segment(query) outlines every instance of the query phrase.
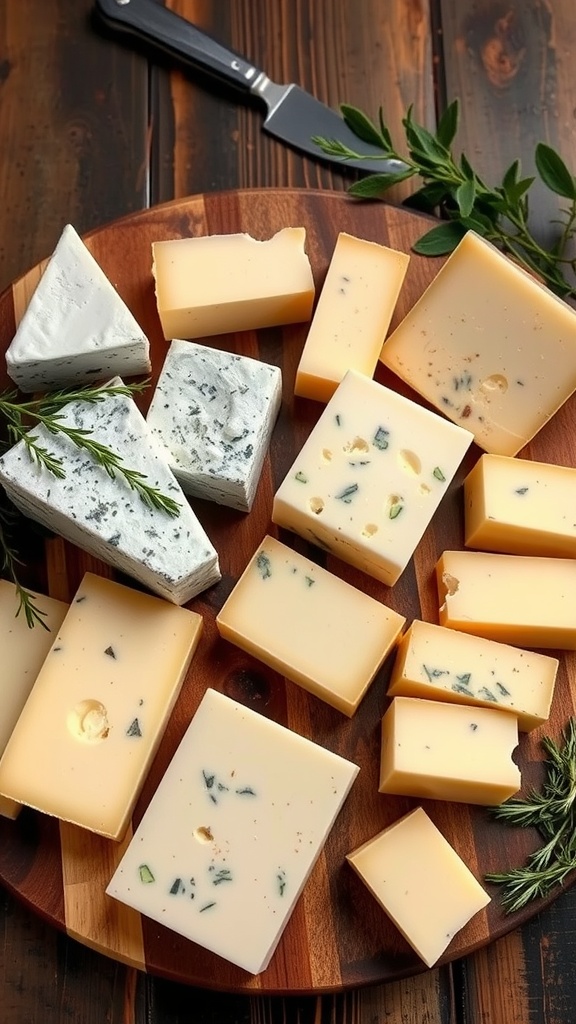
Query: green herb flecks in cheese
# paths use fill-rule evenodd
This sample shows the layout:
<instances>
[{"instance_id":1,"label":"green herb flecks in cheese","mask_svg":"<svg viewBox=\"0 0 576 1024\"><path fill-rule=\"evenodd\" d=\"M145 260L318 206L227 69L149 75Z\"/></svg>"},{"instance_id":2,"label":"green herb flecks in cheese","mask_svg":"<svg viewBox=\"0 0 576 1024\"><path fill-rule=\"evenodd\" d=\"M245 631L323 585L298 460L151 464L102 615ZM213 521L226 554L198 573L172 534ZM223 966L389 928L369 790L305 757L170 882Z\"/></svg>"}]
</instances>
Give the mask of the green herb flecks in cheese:
<instances>
[{"instance_id":1,"label":"green herb flecks in cheese","mask_svg":"<svg viewBox=\"0 0 576 1024\"><path fill-rule=\"evenodd\" d=\"M129 737L135 737L142 738L142 731L139 720L138 718L134 718L128 727L125 734Z\"/></svg>"},{"instance_id":2,"label":"green herb flecks in cheese","mask_svg":"<svg viewBox=\"0 0 576 1024\"><path fill-rule=\"evenodd\" d=\"M156 880L151 870L147 864L141 864L138 868L138 874L140 881L144 884L150 884L155 882Z\"/></svg>"},{"instance_id":3,"label":"green herb flecks in cheese","mask_svg":"<svg viewBox=\"0 0 576 1024\"><path fill-rule=\"evenodd\" d=\"M263 580L271 577L272 571L270 559L268 557L263 551L256 557L256 567Z\"/></svg>"}]
</instances>

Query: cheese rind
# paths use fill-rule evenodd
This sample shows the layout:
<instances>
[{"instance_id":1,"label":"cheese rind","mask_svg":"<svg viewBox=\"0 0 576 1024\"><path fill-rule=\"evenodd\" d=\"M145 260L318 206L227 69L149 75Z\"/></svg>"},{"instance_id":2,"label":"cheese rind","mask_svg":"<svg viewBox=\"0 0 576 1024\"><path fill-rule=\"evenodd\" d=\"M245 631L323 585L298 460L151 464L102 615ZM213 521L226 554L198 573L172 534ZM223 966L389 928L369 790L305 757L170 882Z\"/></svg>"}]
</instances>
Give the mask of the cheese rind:
<instances>
[{"instance_id":1,"label":"cheese rind","mask_svg":"<svg viewBox=\"0 0 576 1024\"><path fill-rule=\"evenodd\" d=\"M359 769L352 763L210 688L203 698L106 892L133 908L255 975L265 970Z\"/></svg>"},{"instance_id":2,"label":"cheese rind","mask_svg":"<svg viewBox=\"0 0 576 1024\"><path fill-rule=\"evenodd\" d=\"M409 697L396 696L383 716L379 792L483 805L499 804L517 792L521 785L520 772L512 760L512 754L518 742L518 725L515 716L495 708L469 707Z\"/></svg>"},{"instance_id":3,"label":"cheese rind","mask_svg":"<svg viewBox=\"0 0 576 1024\"><path fill-rule=\"evenodd\" d=\"M338 237L297 370L295 389L296 395L327 402L348 370L353 369L372 377L389 326L410 259L407 254L341 232Z\"/></svg>"},{"instance_id":4,"label":"cheese rind","mask_svg":"<svg viewBox=\"0 0 576 1024\"><path fill-rule=\"evenodd\" d=\"M417 697L508 710L517 716L520 730L530 731L548 720L559 663L558 659L415 619L399 643L388 690L388 696Z\"/></svg>"},{"instance_id":5,"label":"cheese rind","mask_svg":"<svg viewBox=\"0 0 576 1024\"><path fill-rule=\"evenodd\" d=\"M311 267L305 251L306 230L301 227L286 227L269 239L260 242L246 234L212 235L153 242L153 273L155 278L158 313L166 339L179 338L190 339L310 320L315 291Z\"/></svg>"},{"instance_id":6,"label":"cheese rind","mask_svg":"<svg viewBox=\"0 0 576 1024\"><path fill-rule=\"evenodd\" d=\"M490 902L489 896L463 861L422 808L417 808L347 855L347 860L400 931L428 967L432 967L444 952L454 936L470 919Z\"/></svg>"},{"instance_id":7,"label":"cheese rind","mask_svg":"<svg viewBox=\"0 0 576 1024\"><path fill-rule=\"evenodd\" d=\"M450 419L472 431L479 446L491 453L514 456L541 428L576 389L576 312L474 232L468 232L413 308L384 344L380 360Z\"/></svg>"},{"instance_id":8,"label":"cheese rind","mask_svg":"<svg viewBox=\"0 0 576 1024\"><path fill-rule=\"evenodd\" d=\"M115 840L121 839L186 674L202 630L202 616L87 572L56 635L0 761L0 794Z\"/></svg>"},{"instance_id":9,"label":"cheese rind","mask_svg":"<svg viewBox=\"0 0 576 1024\"><path fill-rule=\"evenodd\" d=\"M384 660L399 638L405 622L404 617L268 535L257 550L216 618L216 624L221 635L347 715L353 715Z\"/></svg>"},{"instance_id":10,"label":"cheese rind","mask_svg":"<svg viewBox=\"0 0 576 1024\"><path fill-rule=\"evenodd\" d=\"M393 585L404 571L472 440L473 435L354 370L347 373L322 414L274 497L272 521L287 528L389 585Z\"/></svg>"}]
</instances>

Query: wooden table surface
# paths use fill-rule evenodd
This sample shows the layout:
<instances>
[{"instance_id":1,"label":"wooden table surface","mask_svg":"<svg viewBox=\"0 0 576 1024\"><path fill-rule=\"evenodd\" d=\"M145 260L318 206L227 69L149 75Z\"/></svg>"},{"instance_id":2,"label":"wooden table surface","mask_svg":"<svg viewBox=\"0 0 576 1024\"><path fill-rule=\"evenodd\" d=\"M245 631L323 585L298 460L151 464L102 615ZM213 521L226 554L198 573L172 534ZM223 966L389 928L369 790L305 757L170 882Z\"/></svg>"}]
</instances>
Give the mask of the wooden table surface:
<instances>
[{"instance_id":1,"label":"wooden table surface","mask_svg":"<svg viewBox=\"0 0 576 1024\"><path fill-rule=\"evenodd\" d=\"M349 178L296 155L261 132L261 113L235 104L229 94L98 34L90 19L92 0L0 0L0 290L51 252L67 220L82 233L155 203L202 192L243 187L312 187L344 192ZM397 138L402 114L413 103L416 118L432 127L446 103L458 95L463 109L458 142L483 175L494 182L518 155L529 174L535 144L542 139L558 148L570 166L576 169L576 76L574 70L576 32L572 0L308 0L169 0L166 4L253 60L277 81L296 81L332 107L345 100L375 115L380 103ZM54 930L0 889L0 1024L104 1024L481 1024L574 1024L576 1001L576 886L528 924L468 958L408 980L334 995L280 998L221 995L156 979L107 959ZM555 205L540 193L533 214L543 241ZM396 189L389 201L399 204L405 193Z\"/></svg>"}]
</instances>

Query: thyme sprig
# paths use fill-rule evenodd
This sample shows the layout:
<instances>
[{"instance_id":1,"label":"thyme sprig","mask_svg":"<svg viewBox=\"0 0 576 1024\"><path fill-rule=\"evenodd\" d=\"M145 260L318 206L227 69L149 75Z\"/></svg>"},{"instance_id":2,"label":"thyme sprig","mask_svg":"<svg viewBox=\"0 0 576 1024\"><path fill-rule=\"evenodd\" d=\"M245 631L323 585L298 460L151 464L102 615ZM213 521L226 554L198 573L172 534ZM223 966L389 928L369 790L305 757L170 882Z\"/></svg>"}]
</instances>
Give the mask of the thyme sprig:
<instances>
[{"instance_id":1,"label":"thyme sprig","mask_svg":"<svg viewBox=\"0 0 576 1024\"><path fill-rule=\"evenodd\" d=\"M576 298L576 260L569 251L576 229L576 179L557 152L545 143L537 144L534 156L537 175L548 189L569 202L559 213L557 240L550 248L544 248L533 235L529 225L529 194L536 176L521 177L520 160L515 160L505 172L499 185L489 186L474 169L464 153L457 157L452 149L459 122L459 104L457 99L447 107L434 133L416 122L410 107L403 121L407 154L401 153L394 143L380 108L377 124L356 107L343 104L341 110L344 121L358 138L380 149L382 154L373 158L402 163L395 171L370 174L350 186L349 194L361 199L381 198L391 186L419 175L423 184L404 204L425 212L441 214L443 221L424 234L413 246L415 252L429 256L446 255L454 249L468 230L473 230L491 242L545 282L555 294L565 298ZM344 161L365 157L337 140L316 136L313 140L323 152Z\"/></svg>"},{"instance_id":2,"label":"thyme sprig","mask_svg":"<svg viewBox=\"0 0 576 1024\"><path fill-rule=\"evenodd\" d=\"M503 886L501 901L508 913L520 910L533 899L548 895L556 886L562 885L570 872L576 868L576 718L571 718L565 730L561 747L549 737L544 737L540 742L548 757L545 765L546 776L540 792L533 788L525 799L511 799L492 809L492 813L500 820L515 826L536 828L545 842L529 858L525 866L504 872L485 875L487 881Z\"/></svg>"}]
</instances>

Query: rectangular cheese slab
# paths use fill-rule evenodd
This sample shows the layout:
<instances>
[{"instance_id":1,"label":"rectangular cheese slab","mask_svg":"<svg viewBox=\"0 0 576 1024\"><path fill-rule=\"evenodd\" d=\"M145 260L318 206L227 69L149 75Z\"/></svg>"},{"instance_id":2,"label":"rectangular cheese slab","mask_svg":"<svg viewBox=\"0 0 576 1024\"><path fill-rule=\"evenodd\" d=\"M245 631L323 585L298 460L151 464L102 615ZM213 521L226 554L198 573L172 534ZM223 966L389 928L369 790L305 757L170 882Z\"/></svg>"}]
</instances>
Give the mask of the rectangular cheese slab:
<instances>
[{"instance_id":1,"label":"rectangular cheese slab","mask_svg":"<svg viewBox=\"0 0 576 1024\"><path fill-rule=\"evenodd\" d=\"M450 419L473 432L478 445L489 453L512 456L525 446L576 389L576 312L474 232L468 232L414 307L383 345L381 360L387 366Z\"/></svg>"},{"instance_id":2,"label":"rectangular cheese slab","mask_svg":"<svg viewBox=\"0 0 576 1024\"><path fill-rule=\"evenodd\" d=\"M32 628L28 626L23 610L19 611L19 598L15 585L7 580L0 580L0 654L2 660L0 714L0 757L5 749L19 716L68 609L66 603L44 595L32 594L35 606L42 615L42 626L38 623ZM21 805L0 795L0 814L10 818L16 818Z\"/></svg>"},{"instance_id":3,"label":"rectangular cheese slab","mask_svg":"<svg viewBox=\"0 0 576 1024\"><path fill-rule=\"evenodd\" d=\"M465 543L467 547L496 552L561 557L576 557L576 468L495 455L484 454L464 481Z\"/></svg>"},{"instance_id":4,"label":"rectangular cheese slab","mask_svg":"<svg viewBox=\"0 0 576 1024\"><path fill-rule=\"evenodd\" d=\"M530 731L548 720L559 663L558 659L420 620L414 620L399 644L388 690L388 696L417 697L477 706L496 707L517 715L520 731Z\"/></svg>"},{"instance_id":5,"label":"rectangular cheese slab","mask_svg":"<svg viewBox=\"0 0 576 1024\"><path fill-rule=\"evenodd\" d=\"M90 384L117 375L125 377L148 373L151 368L148 339L128 308L70 223L64 229L53 254L35 290L6 354L7 373L23 392L41 391Z\"/></svg>"},{"instance_id":6,"label":"rectangular cheese slab","mask_svg":"<svg viewBox=\"0 0 576 1024\"><path fill-rule=\"evenodd\" d=\"M439 560L436 569L439 600L439 620L441 625L514 645L541 648L576 649L576 560L556 558L467 551L445 551Z\"/></svg>"},{"instance_id":7,"label":"rectangular cheese slab","mask_svg":"<svg viewBox=\"0 0 576 1024\"><path fill-rule=\"evenodd\" d=\"M397 642L405 622L404 617L268 535L259 547L219 613L216 622L220 634L274 669L349 716L353 714L385 658Z\"/></svg>"},{"instance_id":8,"label":"rectangular cheese slab","mask_svg":"<svg viewBox=\"0 0 576 1024\"><path fill-rule=\"evenodd\" d=\"M338 237L297 370L295 389L296 395L327 402L348 370L352 369L371 377L377 363L409 262L409 255L341 232Z\"/></svg>"},{"instance_id":9,"label":"rectangular cheese slab","mask_svg":"<svg viewBox=\"0 0 576 1024\"><path fill-rule=\"evenodd\" d=\"M443 497L472 439L472 434L367 377L351 369L333 395L274 497L272 521L297 533L390 586L399 579Z\"/></svg>"},{"instance_id":10,"label":"rectangular cheese slab","mask_svg":"<svg viewBox=\"0 0 576 1024\"><path fill-rule=\"evenodd\" d=\"M216 691L209 688L105 892L254 975L266 968L359 769L354 764Z\"/></svg>"},{"instance_id":11,"label":"rectangular cheese slab","mask_svg":"<svg viewBox=\"0 0 576 1024\"><path fill-rule=\"evenodd\" d=\"M202 619L200 615L87 572L58 631L0 761L0 794L114 840L122 839L133 809L201 635Z\"/></svg>"},{"instance_id":12,"label":"rectangular cheese slab","mask_svg":"<svg viewBox=\"0 0 576 1024\"><path fill-rule=\"evenodd\" d=\"M120 475L111 478L103 466L61 434L52 434L42 426L34 427L33 434L45 448L61 461L65 476L61 479L31 459L24 441L18 443L0 458L0 481L10 499L22 512L91 554L131 576L156 593L178 604L183 604L220 579L218 556L172 473L151 437L145 421L131 397L117 394L108 396L94 405L79 400L66 404L61 413L61 422L67 426L90 431L94 440L112 450L128 468L142 474L149 484L179 504L179 515L172 517L162 509L146 504ZM118 378L110 384L122 384Z\"/></svg>"},{"instance_id":13,"label":"rectangular cheese slab","mask_svg":"<svg viewBox=\"0 0 576 1024\"><path fill-rule=\"evenodd\" d=\"M282 379L280 368L255 359L187 341L173 340L163 365L147 416L147 422L152 434L162 445L171 468L185 493L233 507L241 511L249 511L253 503L265 458L282 399Z\"/></svg>"},{"instance_id":14,"label":"rectangular cheese slab","mask_svg":"<svg viewBox=\"0 0 576 1024\"><path fill-rule=\"evenodd\" d=\"M424 798L484 805L496 805L507 799L519 790L521 783L520 773L511 756L518 743L518 726L516 716L495 708L471 707L409 697L394 697L383 717L379 792Z\"/></svg>"},{"instance_id":15,"label":"rectangular cheese slab","mask_svg":"<svg viewBox=\"0 0 576 1024\"><path fill-rule=\"evenodd\" d=\"M477 913L490 902L490 898L470 870L423 809L419 806L349 854L346 859L412 947L428 967L432 967L447 948L455 934Z\"/></svg>"},{"instance_id":16,"label":"rectangular cheese slab","mask_svg":"<svg viewBox=\"0 0 576 1024\"><path fill-rule=\"evenodd\" d=\"M245 234L209 235L153 242L153 272L156 284L157 307L165 338L196 338L310 320L315 291L311 267L305 251L306 231L301 227L287 227L263 242Z\"/></svg>"}]
</instances>

